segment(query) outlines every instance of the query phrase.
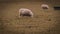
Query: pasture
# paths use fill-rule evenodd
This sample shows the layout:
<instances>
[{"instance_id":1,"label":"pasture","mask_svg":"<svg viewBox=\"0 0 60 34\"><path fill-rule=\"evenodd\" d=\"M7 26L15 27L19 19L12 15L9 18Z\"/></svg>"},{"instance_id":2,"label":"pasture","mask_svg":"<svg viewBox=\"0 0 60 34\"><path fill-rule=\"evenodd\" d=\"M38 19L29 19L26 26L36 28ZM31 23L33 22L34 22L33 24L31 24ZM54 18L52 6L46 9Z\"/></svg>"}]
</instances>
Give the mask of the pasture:
<instances>
[{"instance_id":1,"label":"pasture","mask_svg":"<svg viewBox=\"0 0 60 34\"><path fill-rule=\"evenodd\" d=\"M46 3L49 5L49 9L43 9L41 8L41 4L45 3L43 2L38 2L34 1L36 2L1 2L0 5L0 34L59 34L60 32L60 26L59 28L60 24L59 21L60 23L59 19L60 21L60 11L58 10L54 10L53 7L55 4L53 3ZM31 9L34 15L33 18L29 17L20 17L19 19L19 9L22 8L26 8Z\"/></svg>"}]
</instances>

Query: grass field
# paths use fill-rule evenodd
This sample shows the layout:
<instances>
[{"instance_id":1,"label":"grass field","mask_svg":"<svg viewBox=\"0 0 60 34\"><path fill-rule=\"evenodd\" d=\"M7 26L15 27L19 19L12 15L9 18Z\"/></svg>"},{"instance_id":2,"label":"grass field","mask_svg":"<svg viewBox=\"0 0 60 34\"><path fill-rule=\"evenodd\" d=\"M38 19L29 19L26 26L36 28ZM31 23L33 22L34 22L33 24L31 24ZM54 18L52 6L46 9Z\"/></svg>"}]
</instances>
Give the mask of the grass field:
<instances>
[{"instance_id":1,"label":"grass field","mask_svg":"<svg viewBox=\"0 0 60 34\"><path fill-rule=\"evenodd\" d=\"M55 4L53 6L53 3L46 3L49 5L49 9L45 10L41 8L41 4L43 4L43 2L2 2L4 3L0 3L0 34L60 34L60 26L59 28L60 24L59 21L60 23L60 11L58 10L54 10L53 7ZM19 9L21 8L26 8L31 9L34 14L34 17L33 18L27 17L20 17L19 19Z\"/></svg>"}]
</instances>

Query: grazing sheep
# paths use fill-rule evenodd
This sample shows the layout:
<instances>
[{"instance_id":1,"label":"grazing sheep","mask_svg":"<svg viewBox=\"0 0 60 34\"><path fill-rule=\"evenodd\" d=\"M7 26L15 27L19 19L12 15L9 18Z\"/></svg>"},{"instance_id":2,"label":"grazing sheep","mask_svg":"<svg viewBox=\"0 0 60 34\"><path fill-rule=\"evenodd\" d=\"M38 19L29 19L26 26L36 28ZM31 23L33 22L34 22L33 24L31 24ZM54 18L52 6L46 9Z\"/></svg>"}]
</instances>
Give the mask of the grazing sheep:
<instances>
[{"instance_id":1,"label":"grazing sheep","mask_svg":"<svg viewBox=\"0 0 60 34\"><path fill-rule=\"evenodd\" d=\"M50 7L46 4L42 4L41 7L41 8L45 9L48 9Z\"/></svg>"},{"instance_id":2,"label":"grazing sheep","mask_svg":"<svg viewBox=\"0 0 60 34\"><path fill-rule=\"evenodd\" d=\"M22 8L20 9L19 10L19 17L22 16L26 16L33 17L33 14L31 10L26 8Z\"/></svg>"}]
</instances>

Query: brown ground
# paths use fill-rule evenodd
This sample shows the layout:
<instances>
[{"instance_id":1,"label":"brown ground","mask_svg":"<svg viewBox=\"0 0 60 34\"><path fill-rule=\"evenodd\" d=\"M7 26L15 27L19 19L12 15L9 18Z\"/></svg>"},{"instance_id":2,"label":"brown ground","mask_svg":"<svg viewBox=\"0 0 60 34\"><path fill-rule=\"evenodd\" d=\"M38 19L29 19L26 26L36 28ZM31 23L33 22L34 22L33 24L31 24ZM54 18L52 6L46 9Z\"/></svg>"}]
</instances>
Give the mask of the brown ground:
<instances>
[{"instance_id":1,"label":"brown ground","mask_svg":"<svg viewBox=\"0 0 60 34\"><path fill-rule=\"evenodd\" d=\"M59 28L60 24L59 21L60 23L59 19L60 21L60 14L59 10L54 10L53 7L54 6L53 3L46 3L48 4L50 8L46 10L44 10L40 7L43 2L4 2L0 3L0 33L3 34L60 34L60 26ZM22 17L18 18L18 14L19 8L27 8L32 10L34 14L34 17L33 18L27 17Z\"/></svg>"}]
</instances>

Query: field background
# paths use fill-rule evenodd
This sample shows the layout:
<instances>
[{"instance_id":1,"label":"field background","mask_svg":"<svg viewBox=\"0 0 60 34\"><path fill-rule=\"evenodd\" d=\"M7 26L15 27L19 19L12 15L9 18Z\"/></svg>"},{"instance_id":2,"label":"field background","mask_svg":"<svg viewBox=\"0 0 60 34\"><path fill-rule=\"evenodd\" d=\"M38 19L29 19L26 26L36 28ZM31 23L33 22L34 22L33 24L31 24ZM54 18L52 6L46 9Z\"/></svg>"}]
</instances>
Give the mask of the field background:
<instances>
[{"instance_id":1,"label":"field background","mask_svg":"<svg viewBox=\"0 0 60 34\"><path fill-rule=\"evenodd\" d=\"M7 1L1 0L0 1L0 34L60 34L60 10L54 10L54 8L52 7L56 6L60 6L60 4L59 0L48 0L50 1L46 0L47 1L43 0L39 1L40 0L35 1L37 0L33 1L35 0L31 1L33 0L29 1L25 0L27 1L21 0L23 1L16 0L14 1L10 0L12 1L6 0ZM21 8L26 8L31 9L34 15L34 17L33 18L27 17L20 17L19 19L19 9ZM44 4L45 3L49 5L49 9L45 10L41 8L41 4Z\"/></svg>"}]
</instances>

